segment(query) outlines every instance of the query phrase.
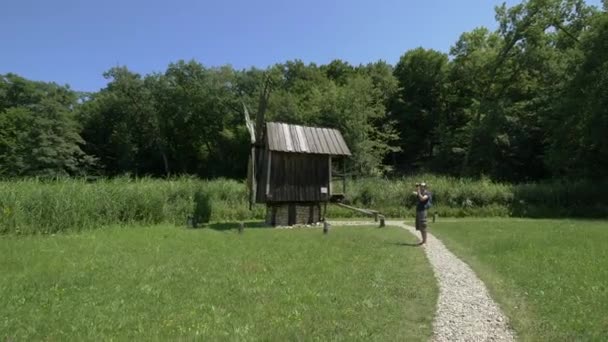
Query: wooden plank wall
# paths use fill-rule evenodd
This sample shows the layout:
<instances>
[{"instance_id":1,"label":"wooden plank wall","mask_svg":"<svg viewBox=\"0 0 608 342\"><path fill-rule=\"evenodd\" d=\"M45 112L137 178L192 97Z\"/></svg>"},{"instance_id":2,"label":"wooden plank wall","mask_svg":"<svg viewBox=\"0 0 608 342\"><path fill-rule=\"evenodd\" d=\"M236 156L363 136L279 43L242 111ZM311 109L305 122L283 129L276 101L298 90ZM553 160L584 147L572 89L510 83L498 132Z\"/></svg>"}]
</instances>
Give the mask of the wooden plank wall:
<instances>
[{"instance_id":1,"label":"wooden plank wall","mask_svg":"<svg viewBox=\"0 0 608 342\"><path fill-rule=\"evenodd\" d=\"M330 166L329 155L322 155L293 153L271 152L273 153L270 165L270 195L267 199L268 202L316 202L327 201L329 198L329 180L330 176L328 172ZM326 193L321 193L322 186L328 189Z\"/></svg>"}]
</instances>

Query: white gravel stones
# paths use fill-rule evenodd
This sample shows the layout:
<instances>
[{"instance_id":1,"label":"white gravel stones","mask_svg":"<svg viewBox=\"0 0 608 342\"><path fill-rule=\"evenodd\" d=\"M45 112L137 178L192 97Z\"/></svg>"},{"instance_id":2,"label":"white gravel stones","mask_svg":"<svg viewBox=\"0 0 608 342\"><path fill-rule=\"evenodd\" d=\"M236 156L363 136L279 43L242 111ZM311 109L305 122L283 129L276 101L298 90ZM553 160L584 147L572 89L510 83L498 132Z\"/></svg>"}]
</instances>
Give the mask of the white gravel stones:
<instances>
[{"instance_id":1,"label":"white gravel stones","mask_svg":"<svg viewBox=\"0 0 608 342\"><path fill-rule=\"evenodd\" d=\"M447 249L442 242L435 238L432 234L428 234L425 249L426 254L432 266L439 285L439 295L434 323L434 341L515 341L515 334L509 326L508 320L490 296L485 286L468 265L462 261ZM387 224L403 227L414 234L419 235L414 228L399 222L391 222Z\"/></svg>"},{"instance_id":2,"label":"white gravel stones","mask_svg":"<svg viewBox=\"0 0 608 342\"><path fill-rule=\"evenodd\" d=\"M446 341L515 341L515 334L509 325L508 320L490 296L485 286L468 265L458 258L446 248L442 242L435 238L432 234L428 234L427 243L424 247L427 257L431 264L438 282L439 294L436 313L433 325L434 329L433 341L441 342ZM387 221L386 225L402 227L419 237L419 234L414 228L397 221Z\"/></svg>"}]
</instances>

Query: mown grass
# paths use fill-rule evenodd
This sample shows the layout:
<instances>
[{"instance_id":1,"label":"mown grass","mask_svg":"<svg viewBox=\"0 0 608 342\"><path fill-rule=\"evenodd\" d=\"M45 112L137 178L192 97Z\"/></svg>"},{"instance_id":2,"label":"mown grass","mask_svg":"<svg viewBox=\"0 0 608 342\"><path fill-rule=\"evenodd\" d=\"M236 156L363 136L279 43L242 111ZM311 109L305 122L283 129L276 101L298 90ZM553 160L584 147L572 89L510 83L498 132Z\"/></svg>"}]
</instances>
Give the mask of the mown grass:
<instances>
[{"instance_id":1,"label":"mown grass","mask_svg":"<svg viewBox=\"0 0 608 342\"><path fill-rule=\"evenodd\" d=\"M402 242L415 242L416 238L399 228L334 228L325 236L320 229L247 229L241 235L225 224L213 226L220 229L181 229L170 226L109 228L79 233L42 236L0 236L0 340L172 340L176 339L221 340L333 340L424 341L429 338L437 293L434 277L421 249L402 246Z\"/></svg>"},{"instance_id":2,"label":"mown grass","mask_svg":"<svg viewBox=\"0 0 608 342\"><path fill-rule=\"evenodd\" d=\"M135 179L124 177L88 182L82 179L63 179L51 181L34 180L0 181L0 233L13 233L22 234L85 230L113 224L149 224L168 223L185 226L188 216L194 215L197 198L211 198L211 221L259 220L264 218L265 209L264 205L255 205L249 210L245 182L221 179L209 181L186 177L167 180L145 178ZM390 180L378 178L349 181L346 189L348 202L359 207L375 209L390 217L410 217L414 215L415 198L411 194L415 182L426 179L433 194L433 206L430 211L442 217L504 217L509 216L542 217L579 216L588 217L608 217L608 183L580 181L514 185L493 182L487 179L478 180L422 175L421 176ZM356 212L330 205L328 209L328 216L334 218L347 218L361 216ZM341 185L336 183L333 187L341 189Z\"/></svg>"},{"instance_id":3,"label":"mown grass","mask_svg":"<svg viewBox=\"0 0 608 342\"><path fill-rule=\"evenodd\" d=\"M453 220L434 223L432 230L450 249L469 263L485 283L506 312L522 341L608 341L608 221L503 219L485 220Z\"/></svg>"}]
</instances>

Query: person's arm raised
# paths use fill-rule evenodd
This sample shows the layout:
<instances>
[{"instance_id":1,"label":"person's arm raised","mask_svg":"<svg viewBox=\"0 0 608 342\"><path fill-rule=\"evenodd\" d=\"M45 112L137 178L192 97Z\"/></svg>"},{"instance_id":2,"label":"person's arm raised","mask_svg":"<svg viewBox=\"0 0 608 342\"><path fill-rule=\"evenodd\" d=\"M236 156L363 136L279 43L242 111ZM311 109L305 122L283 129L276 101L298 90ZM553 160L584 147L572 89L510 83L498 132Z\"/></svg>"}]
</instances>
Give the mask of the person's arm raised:
<instances>
[{"instance_id":1,"label":"person's arm raised","mask_svg":"<svg viewBox=\"0 0 608 342\"><path fill-rule=\"evenodd\" d=\"M428 199L428 195L426 194L424 194L424 195L420 193L420 192L419 190L417 194L419 196L417 197L421 200L419 201L424 201Z\"/></svg>"}]
</instances>

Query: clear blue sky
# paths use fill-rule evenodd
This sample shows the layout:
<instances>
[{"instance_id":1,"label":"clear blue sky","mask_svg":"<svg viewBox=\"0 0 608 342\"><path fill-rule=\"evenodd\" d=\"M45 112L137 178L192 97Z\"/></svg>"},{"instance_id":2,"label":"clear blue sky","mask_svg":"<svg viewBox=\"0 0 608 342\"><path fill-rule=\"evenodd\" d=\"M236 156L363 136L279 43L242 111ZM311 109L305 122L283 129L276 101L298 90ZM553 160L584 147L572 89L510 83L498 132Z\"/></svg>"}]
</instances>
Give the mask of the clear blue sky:
<instances>
[{"instance_id":1,"label":"clear blue sky","mask_svg":"<svg viewBox=\"0 0 608 342\"><path fill-rule=\"evenodd\" d=\"M225 0L221 1L183 0L164 1L153 0L0 0L0 73L12 72L31 79L68 84L75 90L95 91L106 85L102 73L114 65L125 65L138 73L164 71L169 63L182 59L195 59L207 66L231 65L238 69L255 66L264 68L275 63L295 59L322 64L335 59L343 59L353 64L366 63L382 59L394 65L406 50L420 46L447 52L461 33L482 25L495 29L494 7L503 0L337 0L301 0L297 1L265 0ZM519 2L508 0L508 4Z\"/></svg>"}]
</instances>

